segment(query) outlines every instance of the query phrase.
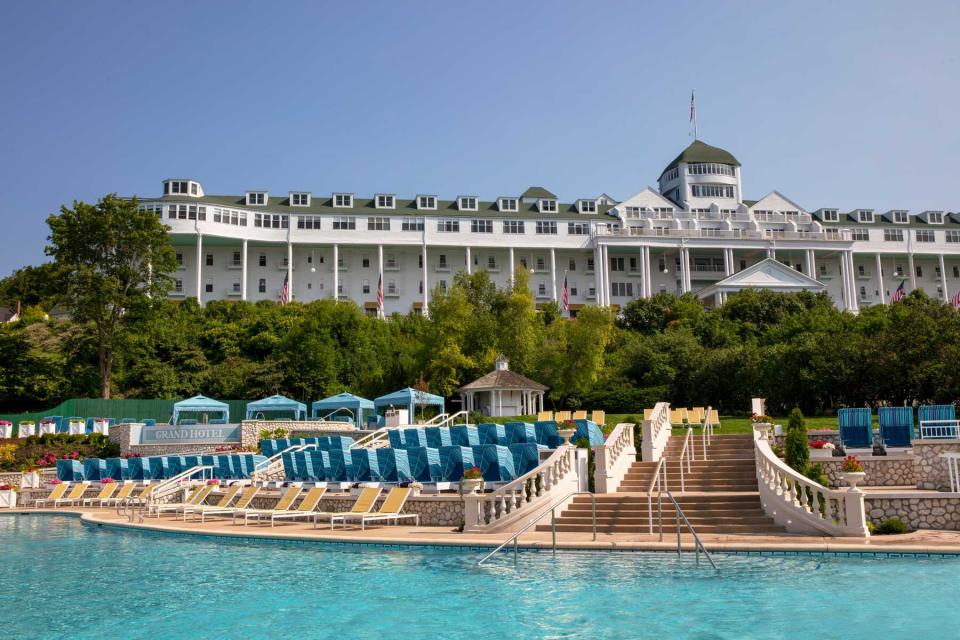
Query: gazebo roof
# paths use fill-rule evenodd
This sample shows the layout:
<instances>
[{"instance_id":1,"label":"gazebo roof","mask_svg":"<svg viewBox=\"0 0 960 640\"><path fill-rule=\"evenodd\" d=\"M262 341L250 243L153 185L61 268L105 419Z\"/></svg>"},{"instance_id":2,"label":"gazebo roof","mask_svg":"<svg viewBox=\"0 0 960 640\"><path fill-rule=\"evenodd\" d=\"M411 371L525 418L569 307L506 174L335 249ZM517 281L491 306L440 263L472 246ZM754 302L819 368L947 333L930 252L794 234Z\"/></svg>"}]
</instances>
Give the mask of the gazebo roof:
<instances>
[{"instance_id":1,"label":"gazebo roof","mask_svg":"<svg viewBox=\"0 0 960 640\"><path fill-rule=\"evenodd\" d=\"M515 372L505 369L497 369L462 387L458 390L459 392L470 391L480 391L502 389L545 391L548 387Z\"/></svg>"},{"instance_id":2,"label":"gazebo roof","mask_svg":"<svg viewBox=\"0 0 960 640\"><path fill-rule=\"evenodd\" d=\"M313 408L331 408L335 409L340 407L353 408L374 409L374 402L347 392L343 392L311 403Z\"/></svg>"},{"instance_id":3,"label":"gazebo roof","mask_svg":"<svg viewBox=\"0 0 960 640\"><path fill-rule=\"evenodd\" d=\"M433 405L444 406L444 397L424 392L408 387L380 397L376 398L374 402L376 407L386 406L391 404L402 405Z\"/></svg>"},{"instance_id":4,"label":"gazebo roof","mask_svg":"<svg viewBox=\"0 0 960 640\"><path fill-rule=\"evenodd\" d=\"M286 410L301 413L306 413L306 404L286 397L281 395L274 395L269 397L256 401L247 404L246 409L248 414L256 412Z\"/></svg>"},{"instance_id":5,"label":"gazebo roof","mask_svg":"<svg viewBox=\"0 0 960 640\"><path fill-rule=\"evenodd\" d=\"M230 407L225 403L201 395L197 395L188 399L182 400L174 404L174 410L196 412L205 411L227 411Z\"/></svg>"}]
</instances>

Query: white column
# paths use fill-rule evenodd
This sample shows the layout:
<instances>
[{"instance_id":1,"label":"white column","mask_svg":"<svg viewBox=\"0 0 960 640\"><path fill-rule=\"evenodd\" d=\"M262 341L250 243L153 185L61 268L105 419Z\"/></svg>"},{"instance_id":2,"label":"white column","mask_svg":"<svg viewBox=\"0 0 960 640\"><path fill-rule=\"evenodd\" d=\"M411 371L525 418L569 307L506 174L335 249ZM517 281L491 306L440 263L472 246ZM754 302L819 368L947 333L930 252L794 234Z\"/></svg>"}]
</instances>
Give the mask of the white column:
<instances>
[{"instance_id":1,"label":"white column","mask_svg":"<svg viewBox=\"0 0 960 640\"><path fill-rule=\"evenodd\" d=\"M385 284L383 281L383 270L384 266L383 257L383 246L381 243L378 247L378 287L381 287L385 293ZM383 315L382 317L385 317L385 298L384 301L384 308L382 311ZM382 312L378 308L378 315Z\"/></svg>"},{"instance_id":2,"label":"white column","mask_svg":"<svg viewBox=\"0 0 960 640\"><path fill-rule=\"evenodd\" d=\"M641 278L643 297L648 298L652 296L651 287L651 267L649 257L649 247L644 245L641 249L641 253L642 273Z\"/></svg>"},{"instance_id":3,"label":"white column","mask_svg":"<svg viewBox=\"0 0 960 640\"><path fill-rule=\"evenodd\" d=\"M509 247L509 265L508 286L512 287L514 280L515 269L514 256L514 251L513 247Z\"/></svg>"},{"instance_id":4,"label":"white column","mask_svg":"<svg viewBox=\"0 0 960 640\"><path fill-rule=\"evenodd\" d=\"M806 265L807 275L812 278L816 278L814 254L814 250L808 249L805 253L805 259Z\"/></svg>"},{"instance_id":5,"label":"white column","mask_svg":"<svg viewBox=\"0 0 960 640\"><path fill-rule=\"evenodd\" d=\"M196 255L197 253L196 272L196 296L198 303L202 304L202 265L205 260L203 253L202 234L198 232L197 236Z\"/></svg>"},{"instance_id":6,"label":"white column","mask_svg":"<svg viewBox=\"0 0 960 640\"><path fill-rule=\"evenodd\" d=\"M604 293L604 305L608 307L611 303L611 288L609 262L609 246L604 245L601 247L603 255L602 267L603 269Z\"/></svg>"},{"instance_id":7,"label":"white column","mask_svg":"<svg viewBox=\"0 0 960 640\"><path fill-rule=\"evenodd\" d=\"M913 235L910 229L907 230L908 244L908 257L909 277L911 290L915 290L917 288L916 273L913 250L912 249L912 241Z\"/></svg>"},{"instance_id":8,"label":"white column","mask_svg":"<svg viewBox=\"0 0 960 640\"><path fill-rule=\"evenodd\" d=\"M594 251L595 286L596 290L596 294L595 298L597 306L602 306L603 304L602 294L603 290L602 275L602 253L599 244Z\"/></svg>"},{"instance_id":9,"label":"white column","mask_svg":"<svg viewBox=\"0 0 960 640\"><path fill-rule=\"evenodd\" d=\"M945 263L943 254L939 254L938 257L941 277L943 296L943 301L949 301L949 294L947 286L947 275L945 269Z\"/></svg>"},{"instance_id":10,"label":"white column","mask_svg":"<svg viewBox=\"0 0 960 640\"><path fill-rule=\"evenodd\" d=\"M472 274L472 263L471 248L468 246L465 247L466 265L466 271L468 274Z\"/></svg>"},{"instance_id":11,"label":"white column","mask_svg":"<svg viewBox=\"0 0 960 640\"><path fill-rule=\"evenodd\" d=\"M423 293L422 298L423 308L422 310L424 315L428 315L429 293L429 288L427 272L428 262L428 254L425 242L422 246L422 258L423 266L422 270L423 286Z\"/></svg>"},{"instance_id":12,"label":"white column","mask_svg":"<svg viewBox=\"0 0 960 640\"><path fill-rule=\"evenodd\" d=\"M732 257L730 249L723 249L724 265L724 271L725 277L729 277L732 273Z\"/></svg>"},{"instance_id":13,"label":"white column","mask_svg":"<svg viewBox=\"0 0 960 640\"><path fill-rule=\"evenodd\" d=\"M843 309L851 309L850 290L848 275L849 277L849 270L846 258L846 251L842 251L840 254L841 282L841 290L843 301Z\"/></svg>"},{"instance_id":14,"label":"white column","mask_svg":"<svg viewBox=\"0 0 960 640\"><path fill-rule=\"evenodd\" d=\"M241 299L245 301L247 300L247 294L248 264L247 260L248 246L248 239L242 239L241 260Z\"/></svg>"},{"instance_id":15,"label":"white column","mask_svg":"<svg viewBox=\"0 0 960 640\"><path fill-rule=\"evenodd\" d=\"M859 306L857 288L854 273L854 266L852 250L848 250L844 252L846 258L847 270L847 278L849 289L849 298L850 302L849 306L852 311L857 311Z\"/></svg>"},{"instance_id":16,"label":"white column","mask_svg":"<svg viewBox=\"0 0 960 640\"><path fill-rule=\"evenodd\" d=\"M287 270L288 292L288 300L294 300L293 260L292 243L288 232L287 251Z\"/></svg>"},{"instance_id":17,"label":"white column","mask_svg":"<svg viewBox=\"0 0 960 640\"><path fill-rule=\"evenodd\" d=\"M550 268L552 287L552 298L554 302L558 302L557 280L555 248L550 248Z\"/></svg>"},{"instance_id":18,"label":"white column","mask_svg":"<svg viewBox=\"0 0 960 640\"><path fill-rule=\"evenodd\" d=\"M687 281L689 266L687 250L685 247L680 247L680 270L681 290L681 294L688 293Z\"/></svg>"},{"instance_id":19,"label":"white column","mask_svg":"<svg viewBox=\"0 0 960 640\"><path fill-rule=\"evenodd\" d=\"M887 299L885 293L881 256L879 253L875 255L875 261L876 277L878 288L878 294L880 297L881 304L887 304Z\"/></svg>"},{"instance_id":20,"label":"white column","mask_svg":"<svg viewBox=\"0 0 960 640\"><path fill-rule=\"evenodd\" d=\"M337 244L333 244L333 251L332 265L333 273L333 288L332 297L336 302L339 298L338 294L339 286L339 248Z\"/></svg>"}]
</instances>

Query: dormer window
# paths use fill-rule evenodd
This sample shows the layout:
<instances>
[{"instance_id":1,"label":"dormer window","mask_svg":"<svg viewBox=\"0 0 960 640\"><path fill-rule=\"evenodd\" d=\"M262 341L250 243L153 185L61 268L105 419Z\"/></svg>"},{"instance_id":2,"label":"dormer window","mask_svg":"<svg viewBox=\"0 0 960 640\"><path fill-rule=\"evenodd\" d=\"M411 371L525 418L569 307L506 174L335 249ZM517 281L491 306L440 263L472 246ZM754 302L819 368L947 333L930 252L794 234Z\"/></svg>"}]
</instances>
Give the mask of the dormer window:
<instances>
[{"instance_id":1,"label":"dormer window","mask_svg":"<svg viewBox=\"0 0 960 640\"><path fill-rule=\"evenodd\" d=\"M290 206L307 207L311 205L311 194L307 192L290 192Z\"/></svg>"},{"instance_id":2,"label":"dormer window","mask_svg":"<svg viewBox=\"0 0 960 640\"><path fill-rule=\"evenodd\" d=\"M904 224L908 223L908 211L892 211L892 222L899 224Z\"/></svg>"},{"instance_id":3,"label":"dormer window","mask_svg":"<svg viewBox=\"0 0 960 640\"><path fill-rule=\"evenodd\" d=\"M478 200L476 197L468 196L460 196L458 199L458 209L465 211L478 211Z\"/></svg>"},{"instance_id":4,"label":"dormer window","mask_svg":"<svg viewBox=\"0 0 960 640\"><path fill-rule=\"evenodd\" d=\"M437 201L436 196L421 195L417 197L417 208L424 210L435 210L437 207Z\"/></svg>"},{"instance_id":5,"label":"dormer window","mask_svg":"<svg viewBox=\"0 0 960 640\"><path fill-rule=\"evenodd\" d=\"M502 212L518 212L518 199L506 197L507 198L498 198L498 210Z\"/></svg>"},{"instance_id":6,"label":"dormer window","mask_svg":"<svg viewBox=\"0 0 960 640\"><path fill-rule=\"evenodd\" d=\"M944 219L943 217L943 213L939 211L931 211L927 213L927 222L930 224L943 224Z\"/></svg>"},{"instance_id":7,"label":"dormer window","mask_svg":"<svg viewBox=\"0 0 960 640\"><path fill-rule=\"evenodd\" d=\"M539 202L539 209L541 213L553 213L557 212L557 201L553 199L540 199Z\"/></svg>"},{"instance_id":8,"label":"dormer window","mask_svg":"<svg viewBox=\"0 0 960 640\"><path fill-rule=\"evenodd\" d=\"M858 222L863 223L874 223L874 214L872 210L857 210L857 218Z\"/></svg>"},{"instance_id":9,"label":"dormer window","mask_svg":"<svg viewBox=\"0 0 960 640\"><path fill-rule=\"evenodd\" d=\"M333 207L347 208L353 206L353 195L344 193L338 193L333 196Z\"/></svg>"},{"instance_id":10,"label":"dormer window","mask_svg":"<svg viewBox=\"0 0 960 640\"><path fill-rule=\"evenodd\" d=\"M839 222L839 213L837 209L823 209L821 213L822 213L822 220L828 222Z\"/></svg>"},{"instance_id":11,"label":"dormer window","mask_svg":"<svg viewBox=\"0 0 960 640\"><path fill-rule=\"evenodd\" d=\"M375 207L378 209L395 209L395 196L391 194L377 194L375 197Z\"/></svg>"},{"instance_id":12,"label":"dormer window","mask_svg":"<svg viewBox=\"0 0 960 640\"><path fill-rule=\"evenodd\" d=\"M246 204L249 206L261 206L266 204L268 197L267 192L246 192Z\"/></svg>"},{"instance_id":13,"label":"dormer window","mask_svg":"<svg viewBox=\"0 0 960 640\"><path fill-rule=\"evenodd\" d=\"M203 195L202 190L198 182L190 180L171 179L163 181L163 195L188 195L198 197Z\"/></svg>"},{"instance_id":14,"label":"dormer window","mask_svg":"<svg viewBox=\"0 0 960 640\"><path fill-rule=\"evenodd\" d=\"M582 199L578 201L579 212L582 214L589 214L596 213L597 209L596 201L591 200Z\"/></svg>"}]
</instances>

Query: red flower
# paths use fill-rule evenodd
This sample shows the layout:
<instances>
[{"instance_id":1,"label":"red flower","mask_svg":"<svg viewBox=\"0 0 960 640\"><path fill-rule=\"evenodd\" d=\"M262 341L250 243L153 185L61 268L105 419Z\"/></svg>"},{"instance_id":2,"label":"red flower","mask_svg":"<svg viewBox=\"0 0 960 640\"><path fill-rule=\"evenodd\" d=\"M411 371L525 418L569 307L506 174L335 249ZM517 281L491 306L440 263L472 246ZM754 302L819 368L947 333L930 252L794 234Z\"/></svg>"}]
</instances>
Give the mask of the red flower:
<instances>
[{"instance_id":1,"label":"red flower","mask_svg":"<svg viewBox=\"0 0 960 640\"><path fill-rule=\"evenodd\" d=\"M810 441L809 446L816 449L822 449L827 443L827 441L823 440Z\"/></svg>"}]
</instances>

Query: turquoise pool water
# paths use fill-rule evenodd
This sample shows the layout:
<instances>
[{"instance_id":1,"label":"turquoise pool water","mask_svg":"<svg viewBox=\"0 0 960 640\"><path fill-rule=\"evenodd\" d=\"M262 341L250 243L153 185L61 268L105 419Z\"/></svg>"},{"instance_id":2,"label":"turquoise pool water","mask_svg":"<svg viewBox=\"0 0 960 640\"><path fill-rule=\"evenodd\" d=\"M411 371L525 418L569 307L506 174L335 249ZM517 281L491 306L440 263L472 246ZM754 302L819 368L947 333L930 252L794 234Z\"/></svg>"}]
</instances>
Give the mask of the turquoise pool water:
<instances>
[{"instance_id":1,"label":"turquoise pool water","mask_svg":"<svg viewBox=\"0 0 960 640\"><path fill-rule=\"evenodd\" d=\"M960 609L954 604L960 585L960 560L718 556L721 572L693 568L692 559L677 560L675 556L625 553L522 553L517 567L508 555L477 568L478 552L225 542L194 537L153 535L87 526L68 516L0 516L0 638L152 638L460 638L467 640L502 638L942 638L960 635Z\"/></svg>"}]
</instances>

